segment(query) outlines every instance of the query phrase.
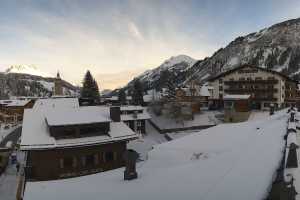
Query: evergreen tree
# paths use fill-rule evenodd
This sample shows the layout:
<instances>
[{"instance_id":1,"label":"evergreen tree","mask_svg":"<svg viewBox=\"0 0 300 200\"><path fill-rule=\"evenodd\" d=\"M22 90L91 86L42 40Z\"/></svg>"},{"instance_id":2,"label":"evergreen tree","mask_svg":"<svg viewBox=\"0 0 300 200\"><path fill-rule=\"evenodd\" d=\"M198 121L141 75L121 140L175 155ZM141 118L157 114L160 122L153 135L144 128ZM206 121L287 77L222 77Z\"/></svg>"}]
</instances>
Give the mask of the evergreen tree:
<instances>
[{"instance_id":1,"label":"evergreen tree","mask_svg":"<svg viewBox=\"0 0 300 200\"><path fill-rule=\"evenodd\" d=\"M98 103L100 99L99 88L97 83L91 74L89 70L88 70L85 75L83 82L83 86L81 90L81 96L82 98L86 98L93 99L95 103Z\"/></svg>"},{"instance_id":2,"label":"evergreen tree","mask_svg":"<svg viewBox=\"0 0 300 200\"><path fill-rule=\"evenodd\" d=\"M132 100L134 105L142 105L144 104L143 95L143 88L142 84L139 80L135 80L133 86L133 91Z\"/></svg>"},{"instance_id":3,"label":"evergreen tree","mask_svg":"<svg viewBox=\"0 0 300 200\"><path fill-rule=\"evenodd\" d=\"M121 105L125 105L126 103L126 94L124 89L120 89L118 94L118 98Z\"/></svg>"}]
</instances>

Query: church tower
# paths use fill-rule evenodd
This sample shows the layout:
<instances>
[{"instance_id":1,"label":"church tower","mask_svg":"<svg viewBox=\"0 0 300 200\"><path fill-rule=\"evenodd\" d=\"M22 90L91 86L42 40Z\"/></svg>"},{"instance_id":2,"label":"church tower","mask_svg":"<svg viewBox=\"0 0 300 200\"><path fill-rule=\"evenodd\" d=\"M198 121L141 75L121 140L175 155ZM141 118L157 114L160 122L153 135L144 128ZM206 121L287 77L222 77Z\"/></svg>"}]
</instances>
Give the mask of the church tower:
<instances>
[{"instance_id":1,"label":"church tower","mask_svg":"<svg viewBox=\"0 0 300 200\"><path fill-rule=\"evenodd\" d=\"M62 80L61 80L59 72L57 72L57 75L54 81L54 90L53 95L56 96L62 96L63 94Z\"/></svg>"}]
</instances>

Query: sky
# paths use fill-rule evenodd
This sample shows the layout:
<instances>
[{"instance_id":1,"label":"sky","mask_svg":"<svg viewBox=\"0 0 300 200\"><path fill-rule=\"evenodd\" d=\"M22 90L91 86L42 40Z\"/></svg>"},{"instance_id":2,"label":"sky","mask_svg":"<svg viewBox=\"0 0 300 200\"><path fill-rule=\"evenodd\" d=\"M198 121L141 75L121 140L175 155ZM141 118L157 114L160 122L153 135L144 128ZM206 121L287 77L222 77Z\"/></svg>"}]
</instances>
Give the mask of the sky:
<instances>
[{"instance_id":1,"label":"sky","mask_svg":"<svg viewBox=\"0 0 300 200\"><path fill-rule=\"evenodd\" d=\"M4 71L8 67L12 65L34 65L40 70L53 75L59 70L62 78L74 84L80 84L87 69L89 69L96 78L101 89L114 88L122 86L136 75L148 69L157 67L165 60L173 56L184 54L196 59L202 59L213 54L218 49L225 46L236 37L260 30L271 25L288 19L300 17L300 0L294 0L161 0L13 0L0 0L0 71Z\"/></svg>"}]
</instances>

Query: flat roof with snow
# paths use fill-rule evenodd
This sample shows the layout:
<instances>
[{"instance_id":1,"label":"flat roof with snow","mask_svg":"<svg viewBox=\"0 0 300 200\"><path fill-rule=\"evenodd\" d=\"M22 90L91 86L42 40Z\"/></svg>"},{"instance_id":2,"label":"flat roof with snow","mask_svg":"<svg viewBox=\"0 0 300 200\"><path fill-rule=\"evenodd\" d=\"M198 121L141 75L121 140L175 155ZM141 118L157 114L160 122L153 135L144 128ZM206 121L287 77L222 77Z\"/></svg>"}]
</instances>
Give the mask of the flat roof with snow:
<instances>
[{"instance_id":1,"label":"flat roof with snow","mask_svg":"<svg viewBox=\"0 0 300 200\"><path fill-rule=\"evenodd\" d=\"M55 108L63 109L68 108L77 108L79 107L79 103L78 98L48 98L44 99L38 99L35 103L33 107L34 110L44 110L44 111Z\"/></svg>"},{"instance_id":2,"label":"flat roof with snow","mask_svg":"<svg viewBox=\"0 0 300 200\"><path fill-rule=\"evenodd\" d=\"M22 107L28 104L31 100L0 100L0 104L1 104L7 107Z\"/></svg>"},{"instance_id":3,"label":"flat roof with snow","mask_svg":"<svg viewBox=\"0 0 300 200\"><path fill-rule=\"evenodd\" d=\"M134 200L151 200L155 199L172 200L180 200L184 199L195 200L215 200L219 199L242 200L258 200L266 198L282 158L282 154L285 144L283 137L286 132L286 123L288 116L285 110L263 120L231 124L223 124L156 146L148 155L148 160L139 163L137 167L139 177L131 181L123 181L124 168L86 176L61 180L37 182L27 182L23 200L51 200L55 199L74 200L95 200L102 196L107 200L129 199Z\"/></svg>"},{"instance_id":4,"label":"flat roof with snow","mask_svg":"<svg viewBox=\"0 0 300 200\"><path fill-rule=\"evenodd\" d=\"M122 111L129 111L140 110L144 110L144 107L140 106L129 105L127 106L121 106L120 109Z\"/></svg>"},{"instance_id":5,"label":"flat roof with snow","mask_svg":"<svg viewBox=\"0 0 300 200\"><path fill-rule=\"evenodd\" d=\"M250 97L250 95L226 95L222 98L225 100L234 100L249 99Z\"/></svg>"},{"instance_id":6,"label":"flat roof with snow","mask_svg":"<svg viewBox=\"0 0 300 200\"><path fill-rule=\"evenodd\" d=\"M103 113L98 109L85 109L85 107L79 107L81 108L73 109L58 109L50 110L46 113L45 114L45 118L49 126L61 126L68 125L85 124L89 124L105 122L110 122L111 120L108 116L104 116L100 114Z\"/></svg>"}]
</instances>

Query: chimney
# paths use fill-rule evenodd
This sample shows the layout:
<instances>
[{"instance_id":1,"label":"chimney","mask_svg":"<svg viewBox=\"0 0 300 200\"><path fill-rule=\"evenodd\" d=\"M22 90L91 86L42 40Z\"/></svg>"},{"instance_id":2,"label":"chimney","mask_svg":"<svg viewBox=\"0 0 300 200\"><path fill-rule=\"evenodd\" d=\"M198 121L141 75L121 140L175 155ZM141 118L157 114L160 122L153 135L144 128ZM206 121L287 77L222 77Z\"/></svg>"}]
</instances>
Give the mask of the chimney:
<instances>
[{"instance_id":1,"label":"chimney","mask_svg":"<svg viewBox=\"0 0 300 200\"><path fill-rule=\"evenodd\" d=\"M121 121L120 116L120 107L118 106L111 106L110 109L110 117L113 122L119 122Z\"/></svg>"},{"instance_id":2,"label":"chimney","mask_svg":"<svg viewBox=\"0 0 300 200\"><path fill-rule=\"evenodd\" d=\"M138 176L137 172L136 171L136 162L139 156L139 154L135 151L130 149L126 151L123 156L125 161L125 167L124 176L124 180L132 180L137 178Z\"/></svg>"},{"instance_id":3,"label":"chimney","mask_svg":"<svg viewBox=\"0 0 300 200\"><path fill-rule=\"evenodd\" d=\"M297 150L299 147L295 143L291 143L289 147L287 159L286 164L286 168L297 168L298 166L297 151Z\"/></svg>"}]
</instances>

